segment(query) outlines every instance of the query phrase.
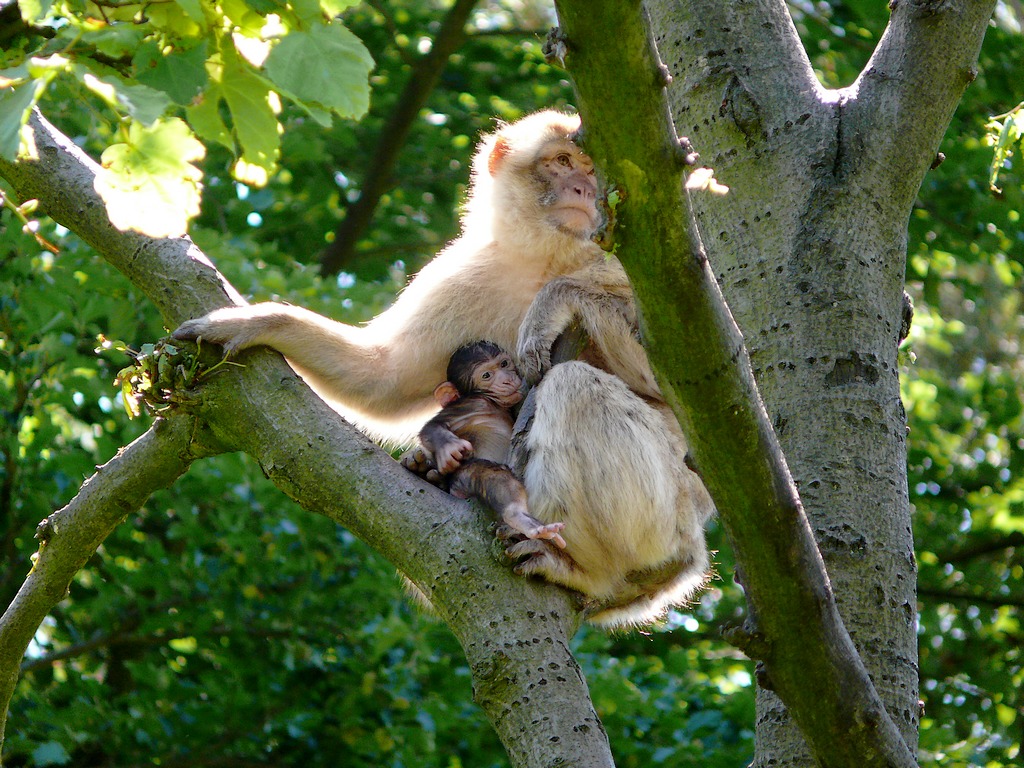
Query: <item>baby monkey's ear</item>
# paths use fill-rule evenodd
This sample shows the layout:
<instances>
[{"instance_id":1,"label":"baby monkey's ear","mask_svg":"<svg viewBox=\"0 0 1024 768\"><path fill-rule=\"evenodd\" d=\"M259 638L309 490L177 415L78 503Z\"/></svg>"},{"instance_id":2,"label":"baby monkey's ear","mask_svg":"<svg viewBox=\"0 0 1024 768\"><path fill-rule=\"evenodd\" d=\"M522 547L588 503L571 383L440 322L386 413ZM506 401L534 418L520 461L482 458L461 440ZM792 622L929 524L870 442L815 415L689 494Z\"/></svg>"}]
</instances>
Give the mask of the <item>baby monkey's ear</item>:
<instances>
[{"instance_id":1,"label":"baby monkey's ear","mask_svg":"<svg viewBox=\"0 0 1024 768\"><path fill-rule=\"evenodd\" d=\"M434 391L434 397L436 402L443 408L448 406L460 399L460 394L455 384L449 381L445 381L438 385Z\"/></svg>"}]
</instances>

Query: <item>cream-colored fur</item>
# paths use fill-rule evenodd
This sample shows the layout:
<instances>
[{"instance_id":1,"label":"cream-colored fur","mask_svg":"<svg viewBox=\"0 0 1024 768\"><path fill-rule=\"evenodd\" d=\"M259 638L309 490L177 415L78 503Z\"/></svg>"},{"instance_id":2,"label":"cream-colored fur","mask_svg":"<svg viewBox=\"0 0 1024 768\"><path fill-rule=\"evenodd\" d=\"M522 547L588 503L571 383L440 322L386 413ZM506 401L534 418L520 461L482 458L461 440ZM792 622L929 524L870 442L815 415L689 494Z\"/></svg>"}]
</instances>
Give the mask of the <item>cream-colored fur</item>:
<instances>
[{"instance_id":1,"label":"cream-colored fur","mask_svg":"<svg viewBox=\"0 0 1024 768\"><path fill-rule=\"evenodd\" d=\"M577 316L594 341L608 373L581 363L554 367L541 384L525 477L531 513L545 522L565 520L566 555L542 540L514 543L509 553L526 558L518 567L583 592L600 623L617 624L648 621L692 593L708 569L702 526L712 509L706 490L684 464L685 442L663 402L635 332L636 317L629 285L620 265L588 239L598 224L593 163L572 141L580 125L577 117L548 111L531 115L486 137L475 155L471 188L462 234L416 275L391 308L361 327L341 324L299 307L272 303L222 309L183 324L174 335L221 343L230 354L258 344L276 348L319 394L380 439L407 440L437 408L432 397L454 349L485 338L506 349L520 349L520 361L534 379L547 370L550 342Z\"/></svg>"}]
</instances>

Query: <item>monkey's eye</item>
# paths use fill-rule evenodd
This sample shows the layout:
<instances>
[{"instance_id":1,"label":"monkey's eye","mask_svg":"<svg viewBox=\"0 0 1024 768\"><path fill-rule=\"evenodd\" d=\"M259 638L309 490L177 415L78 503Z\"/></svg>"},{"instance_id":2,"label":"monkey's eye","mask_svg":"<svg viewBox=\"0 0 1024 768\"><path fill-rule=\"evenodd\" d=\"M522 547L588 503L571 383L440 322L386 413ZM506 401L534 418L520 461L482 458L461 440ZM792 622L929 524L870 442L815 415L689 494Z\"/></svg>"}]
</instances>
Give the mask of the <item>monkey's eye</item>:
<instances>
[{"instance_id":1,"label":"monkey's eye","mask_svg":"<svg viewBox=\"0 0 1024 768\"><path fill-rule=\"evenodd\" d=\"M481 379L485 381L489 380L491 378L492 374L491 372L487 371L488 372L483 372L481 375Z\"/></svg>"},{"instance_id":2,"label":"monkey's eye","mask_svg":"<svg viewBox=\"0 0 1024 768\"><path fill-rule=\"evenodd\" d=\"M500 367L503 369L508 368L510 364L510 360L508 359L502 359L500 363Z\"/></svg>"},{"instance_id":3,"label":"monkey's eye","mask_svg":"<svg viewBox=\"0 0 1024 768\"><path fill-rule=\"evenodd\" d=\"M560 153L555 157L556 162L564 167L571 168L572 166L572 161L570 155L566 153Z\"/></svg>"}]
</instances>

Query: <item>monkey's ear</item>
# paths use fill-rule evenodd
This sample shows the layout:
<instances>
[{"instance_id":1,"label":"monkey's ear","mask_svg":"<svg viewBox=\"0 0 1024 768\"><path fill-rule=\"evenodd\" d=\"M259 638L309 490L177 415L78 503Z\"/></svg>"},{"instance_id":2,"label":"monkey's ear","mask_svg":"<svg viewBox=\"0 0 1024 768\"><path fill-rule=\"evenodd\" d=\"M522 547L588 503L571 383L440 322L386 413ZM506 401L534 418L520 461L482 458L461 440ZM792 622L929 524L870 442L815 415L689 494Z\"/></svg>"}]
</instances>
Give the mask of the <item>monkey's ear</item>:
<instances>
[{"instance_id":1,"label":"monkey's ear","mask_svg":"<svg viewBox=\"0 0 1024 768\"><path fill-rule=\"evenodd\" d=\"M437 403L443 408L457 401L461 397L457 388L452 382L446 381L438 385L434 391L434 397Z\"/></svg>"},{"instance_id":2,"label":"monkey's ear","mask_svg":"<svg viewBox=\"0 0 1024 768\"><path fill-rule=\"evenodd\" d=\"M496 176L506 156L510 154L512 150L512 144L507 138L499 136L496 140L488 158L488 169L491 176Z\"/></svg>"}]
</instances>

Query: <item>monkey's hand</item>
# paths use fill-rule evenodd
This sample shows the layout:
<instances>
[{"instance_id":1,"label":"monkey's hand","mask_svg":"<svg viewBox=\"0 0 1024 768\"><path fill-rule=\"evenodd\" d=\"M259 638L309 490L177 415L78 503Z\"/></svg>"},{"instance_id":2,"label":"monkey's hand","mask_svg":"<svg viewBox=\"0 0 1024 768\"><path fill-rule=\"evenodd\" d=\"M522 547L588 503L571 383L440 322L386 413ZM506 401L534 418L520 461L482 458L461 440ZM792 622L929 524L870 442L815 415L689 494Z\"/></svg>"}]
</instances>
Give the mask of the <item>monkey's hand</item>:
<instances>
[{"instance_id":1,"label":"monkey's hand","mask_svg":"<svg viewBox=\"0 0 1024 768\"><path fill-rule=\"evenodd\" d=\"M531 386L536 385L551 366L551 348L555 338L548 339L545 335L534 335L520 338L517 353L517 368L525 381Z\"/></svg>"},{"instance_id":2,"label":"monkey's hand","mask_svg":"<svg viewBox=\"0 0 1024 768\"><path fill-rule=\"evenodd\" d=\"M461 462L467 459L472 455L473 447L471 443L463 439L458 439L447 443L437 449L434 459L438 470L443 474L448 474L458 468Z\"/></svg>"},{"instance_id":3,"label":"monkey's hand","mask_svg":"<svg viewBox=\"0 0 1024 768\"><path fill-rule=\"evenodd\" d=\"M551 280L538 292L521 323L518 336L517 355L518 370L528 384L535 385L550 368L552 348L556 340L573 322L579 313L579 298L585 291L578 281L567 277Z\"/></svg>"},{"instance_id":4,"label":"monkey's hand","mask_svg":"<svg viewBox=\"0 0 1024 768\"><path fill-rule=\"evenodd\" d=\"M280 316L287 313L287 309L282 313L282 305L268 302L249 306L226 307L214 311L202 317L185 321L172 334L174 338L181 340L200 340L222 345L226 355L230 356L243 349L263 343L261 337L265 331L280 324Z\"/></svg>"}]
</instances>

